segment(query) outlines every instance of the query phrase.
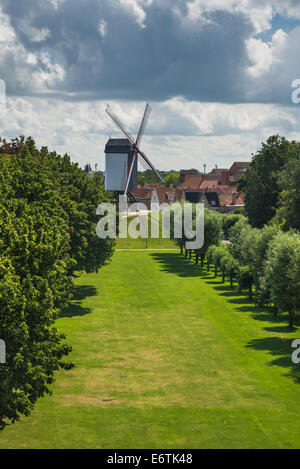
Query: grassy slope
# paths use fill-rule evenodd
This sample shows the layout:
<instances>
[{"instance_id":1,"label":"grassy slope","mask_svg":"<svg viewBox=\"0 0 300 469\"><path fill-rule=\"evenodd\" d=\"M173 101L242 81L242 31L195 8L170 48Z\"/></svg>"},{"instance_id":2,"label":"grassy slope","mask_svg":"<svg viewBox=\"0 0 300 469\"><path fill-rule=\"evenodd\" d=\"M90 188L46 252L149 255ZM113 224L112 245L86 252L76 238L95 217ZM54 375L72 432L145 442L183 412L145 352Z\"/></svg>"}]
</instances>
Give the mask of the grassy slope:
<instances>
[{"instance_id":1,"label":"grassy slope","mask_svg":"<svg viewBox=\"0 0 300 469\"><path fill-rule=\"evenodd\" d=\"M7 428L0 435L0 448L207 448L287 448L300 446L300 388L299 381L300 367L291 363L291 341L300 335L298 331L290 333L283 319L273 319L272 315L263 311L258 312L245 296L238 294L211 277L189 262L175 253L117 252L111 265L101 270L99 274L83 275L77 281L77 298L73 305L58 322L58 327L66 333L74 348L72 358L78 366L72 371L57 373L52 395L39 400L32 415Z\"/></svg>"}]
</instances>

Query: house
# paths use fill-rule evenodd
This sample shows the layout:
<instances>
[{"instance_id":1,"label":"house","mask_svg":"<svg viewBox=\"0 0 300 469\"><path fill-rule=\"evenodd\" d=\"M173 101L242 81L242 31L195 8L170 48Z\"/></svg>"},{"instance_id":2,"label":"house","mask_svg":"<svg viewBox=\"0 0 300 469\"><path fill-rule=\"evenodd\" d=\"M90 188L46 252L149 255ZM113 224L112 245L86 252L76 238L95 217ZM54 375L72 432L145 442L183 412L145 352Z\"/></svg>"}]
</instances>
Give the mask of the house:
<instances>
[{"instance_id":1,"label":"house","mask_svg":"<svg viewBox=\"0 0 300 469\"><path fill-rule=\"evenodd\" d=\"M148 210L159 211L162 204L172 204L175 200L175 188L166 188L158 184L152 184L154 185L149 184L149 185L143 187L139 186L136 192L133 193L134 198L136 199L137 203L141 202L147 206Z\"/></svg>"},{"instance_id":2,"label":"house","mask_svg":"<svg viewBox=\"0 0 300 469\"><path fill-rule=\"evenodd\" d=\"M250 164L250 162L235 162L231 167L229 170L229 184L236 184L243 175L249 166Z\"/></svg>"},{"instance_id":3,"label":"house","mask_svg":"<svg viewBox=\"0 0 300 469\"><path fill-rule=\"evenodd\" d=\"M192 169L188 170L181 170L180 173L180 184L184 183L188 177L189 178L191 176L196 176L200 175L199 171L196 169Z\"/></svg>"},{"instance_id":4,"label":"house","mask_svg":"<svg viewBox=\"0 0 300 469\"><path fill-rule=\"evenodd\" d=\"M220 209L220 203L219 198L217 192L204 192L201 194L200 203L204 203L205 208L212 210L216 210L219 211Z\"/></svg>"},{"instance_id":5,"label":"house","mask_svg":"<svg viewBox=\"0 0 300 469\"><path fill-rule=\"evenodd\" d=\"M154 211L159 210L159 200L156 189L154 188L138 188L133 194L137 204L141 203L146 206L148 210L152 210Z\"/></svg>"},{"instance_id":6,"label":"house","mask_svg":"<svg viewBox=\"0 0 300 469\"><path fill-rule=\"evenodd\" d=\"M250 162L235 162L230 169L215 168L208 174L203 175L199 173L189 175L175 188L175 201L185 200L194 203L204 203L207 208L224 212L232 212L239 208L244 207L244 196L237 188L237 183L248 167ZM185 171L184 175L188 175L187 171Z\"/></svg>"}]
</instances>

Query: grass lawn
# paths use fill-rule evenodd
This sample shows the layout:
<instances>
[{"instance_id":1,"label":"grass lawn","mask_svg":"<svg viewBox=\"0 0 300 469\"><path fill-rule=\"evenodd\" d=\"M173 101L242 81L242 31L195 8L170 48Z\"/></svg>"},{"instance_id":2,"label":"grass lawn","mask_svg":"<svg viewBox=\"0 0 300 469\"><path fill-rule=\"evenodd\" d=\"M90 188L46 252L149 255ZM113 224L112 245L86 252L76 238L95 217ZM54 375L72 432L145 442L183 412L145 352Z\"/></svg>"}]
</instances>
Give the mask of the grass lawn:
<instances>
[{"instance_id":1,"label":"grass lawn","mask_svg":"<svg viewBox=\"0 0 300 469\"><path fill-rule=\"evenodd\" d=\"M97 274L83 275L77 279L76 297L72 305L57 322L58 328L66 333L74 349L71 357L76 364L75 370L57 372L52 395L39 400L30 417L23 417L20 422L9 426L0 434L0 448L300 448L300 366L291 363L291 340L300 337L300 331L287 329L286 318L274 319L271 312L255 309L245 295L240 295L190 262L175 252L116 252L111 263Z\"/></svg>"},{"instance_id":2,"label":"grass lawn","mask_svg":"<svg viewBox=\"0 0 300 469\"><path fill-rule=\"evenodd\" d=\"M174 249L178 249L178 247L173 240L166 238L162 238L162 214L161 212L158 214L159 218L158 237L155 238L151 236L152 234L152 214L150 213L146 216L141 215L141 218L147 219L148 223L148 238L137 238L137 239L129 237L121 239L118 237L116 241L116 249L167 249L165 250ZM137 215L133 216L128 216L127 222L129 228L130 223L138 219ZM157 213L153 221L153 225L157 227Z\"/></svg>"}]
</instances>

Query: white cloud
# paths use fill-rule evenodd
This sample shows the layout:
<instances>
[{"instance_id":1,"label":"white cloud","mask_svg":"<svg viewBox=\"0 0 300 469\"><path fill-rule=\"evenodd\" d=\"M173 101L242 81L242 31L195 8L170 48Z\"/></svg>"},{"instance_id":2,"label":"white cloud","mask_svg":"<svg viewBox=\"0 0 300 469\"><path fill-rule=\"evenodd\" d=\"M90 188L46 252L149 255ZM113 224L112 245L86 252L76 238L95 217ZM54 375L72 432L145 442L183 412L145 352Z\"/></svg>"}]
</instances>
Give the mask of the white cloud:
<instances>
[{"instance_id":1,"label":"white cloud","mask_svg":"<svg viewBox=\"0 0 300 469\"><path fill-rule=\"evenodd\" d=\"M14 30L11 26L9 21L9 17L2 12L1 7L0 8L0 43L4 43L8 44L13 42L14 40L15 42L16 36Z\"/></svg>"},{"instance_id":2,"label":"white cloud","mask_svg":"<svg viewBox=\"0 0 300 469\"><path fill-rule=\"evenodd\" d=\"M176 98L160 103L153 103L153 111L141 147L154 163L161 169L179 169L183 167L195 167L201 169L205 161L211 169L216 164L226 168L235 160L249 160L252 154L269 135L278 133L291 138L299 137L298 125L300 114L300 107L286 108L274 105L252 104L229 105L216 103L206 103L188 102L180 98ZM63 154L67 152L77 162L82 166L88 162L92 164L98 163L100 168L104 169L104 147L110 135L115 138L121 135L104 111L105 105L104 101L82 102L75 103L46 98L7 98L6 112L0 113L0 136L13 137L19 134L32 135L39 145L46 145L51 149ZM142 103L128 102L119 104L112 102L112 107L134 136L137 132L144 107Z\"/></svg>"},{"instance_id":3,"label":"white cloud","mask_svg":"<svg viewBox=\"0 0 300 469\"><path fill-rule=\"evenodd\" d=\"M102 36L103 39L105 39L108 33L107 22L105 20L101 20L99 24L99 29L98 27L101 36Z\"/></svg>"},{"instance_id":4,"label":"white cloud","mask_svg":"<svg viewBox=\"0 0 300 469\"><path fill-rule=\"evenodd\" d=\"M143 7L143 5L147 5L152 3L151 2L147 3L146 1L146 3L142 0L118 0L120 5L135 17L136 21L141 27L145 27L144 23L146 18L146 13Z\"/></svg>"},{"instance_id":5,"label":"white cloud","mask_svg":"<svg viewBox=\"0 0 300 469\"><path fill-rule=\"evenodd\" d=\"M248 53L249 58L253 64L253 65L248 68L248 72L254 77L259 77L269 71L272 65L280 61L279 56L281 50L287 40L288 36L282 29L278 29L274 34L271 42L264 42L260 39L251 38L246 41L246 45Z\"/></svg>"},{"instance_id":6,"label":"white cloud","mask_svg":"<svg viewBox=\"0 0 300 469\"><path fill-rule=\"evenodd\" d=\"M65 0L50 0L50 2L56 11L59 8L64 1ZM43 0L42 0L43 2L45 1Z\"/></svg>"}]
</instances>

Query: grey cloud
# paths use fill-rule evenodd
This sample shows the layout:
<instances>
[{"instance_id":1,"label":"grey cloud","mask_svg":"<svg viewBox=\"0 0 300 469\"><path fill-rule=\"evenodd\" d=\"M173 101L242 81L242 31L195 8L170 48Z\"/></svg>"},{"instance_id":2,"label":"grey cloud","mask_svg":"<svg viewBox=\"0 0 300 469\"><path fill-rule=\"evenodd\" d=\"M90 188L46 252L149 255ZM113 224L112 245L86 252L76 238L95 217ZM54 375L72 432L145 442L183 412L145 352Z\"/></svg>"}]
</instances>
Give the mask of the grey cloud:
<instances>
[{"instance_id":1,"label":"grey cloud","mask_svg":"<svg viewBox=\"0 0 300 469\"><path fill-rule=\"evenodd\" d=\"M253 33L253 27L243 15L219 11L208 14L209 23L188 23L183 21L186 11L185 1L179 0L156 2L144 7L146 13L145 28L138 24L135 17L123 8L119 7L111 0L65 0L57 10L50 3L37 0L28 0L24 3L17 0L3 0L3 10L9 17L18 39L26 51L38 55L46 51L52 62L61 66L65 72L64 79L47 84L49 92L78 94L86 99L105 98L144 100L160 100L179 95L195 100L237 102L243 101L245 95L246 79L245 70L249 63L244 41ZM34 90L23 83L23 87L8 76L8 94L34 94ZM31 37L29 25L36 31L47 31L38 41ZM107 33L104 38L99 31L100 21L106 21ZM32 73L35 68L19 70L16 62L15 67L17 73ZM35 67L42 71L44 65L39 59ZM182 12L181 16L174 12L174 5ZM27 28L23 28L25 19Z\"/></svg>"}]
</instances>

